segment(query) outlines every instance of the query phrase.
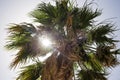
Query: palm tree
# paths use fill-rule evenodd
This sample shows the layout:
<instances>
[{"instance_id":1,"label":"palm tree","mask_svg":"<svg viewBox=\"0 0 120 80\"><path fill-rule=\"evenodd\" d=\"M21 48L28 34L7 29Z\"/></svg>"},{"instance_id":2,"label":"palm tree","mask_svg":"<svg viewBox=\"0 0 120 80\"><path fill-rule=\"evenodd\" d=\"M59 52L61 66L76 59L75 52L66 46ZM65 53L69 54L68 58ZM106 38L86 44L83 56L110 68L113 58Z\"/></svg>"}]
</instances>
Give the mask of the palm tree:
<instances>
[{"instance_id":1,"label":"palm tree","mask_svg":"<svg viewBox=\"0 0 120 80\"><path fill-rule=\"evenodd\" d=\"M55 6L50 3L43 3L39 4L37 8L33 11L32 10L31 15L34 19L34 21L39 23L41 24L36 26L30 23L11 24L10 28L8 28L9 31L8 44L5 46L9 49L17 49L18 51L16 54L14 59L10 66L12 68L14 68L18 66L22 66L20 73L16 80L77 80L107 80L106 76L107 74L106 69L109 68L113 67L119 63L117 59L117 55L120 54L119 49L116 49L115 45L116 44L114 43L119 41L113 39L111 36L116 29L115 30L114 26L115 25L110 22L106 21L98 23L96 23L95 18L101 15L101 10L96 9L94 10L90 7L92 3L87 3L87 2L81 7L74 6L74 2L73 4L70 0L55 0ZM44 36L50 37L53 42L52 41L51 47L44 48L40 42L39 43L39 38L41 38ZM39 57L48 54L48 53L52 53L52 55L48 57L45 61L41 62L40 63ZM26 66L24 66L24 64L29 62L30 61L34 62L33 64Z\"/></svg>"}]
</instances>

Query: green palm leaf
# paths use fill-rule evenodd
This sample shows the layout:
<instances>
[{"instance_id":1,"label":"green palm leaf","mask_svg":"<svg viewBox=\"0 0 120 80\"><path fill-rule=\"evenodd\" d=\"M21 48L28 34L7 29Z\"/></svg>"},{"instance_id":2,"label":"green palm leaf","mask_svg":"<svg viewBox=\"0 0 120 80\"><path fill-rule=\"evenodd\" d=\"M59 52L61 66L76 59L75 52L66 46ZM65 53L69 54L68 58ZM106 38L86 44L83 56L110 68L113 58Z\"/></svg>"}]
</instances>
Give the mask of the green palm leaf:
<instances>
[{"instance_id":1,"label":"green palm leaf","mask_svg":"<svg viewBox=\"0 0 120 80\"><path fill-rule=\"evenodd\" d=\"M28 42L30 42L30 39L33 37L31 35L35 33L36 31L35 27L31 24L25 23L20 23L22 24L17 24L9 25L12 27L8 28L9 32L7 33L9 33L8 40L9 40L7 45L5 46L9 49L14 49L15 47L15 49L18 48L19 48L23 45Z\"/></svg>"},{"instance_id":2,"label":"green palm leaf","mask_svg":"<svg viewBox=\"0 0 120 80\"><path fill-rule=\"evenodd\" d=\"M94 54L90 54L89 52L88 59L88 60L84 62L86 63L84 63L87 69L90 69L94 71L101 71L99 72L103 71L103 68L100 62L95 58Z\"/></svg>"},{"instance_id":3,"label":"green palm leaf","mask_svg":"<svg viewBox=\"0 0 120 80\"><path fill-rule=\"evenodd\" d=\"M23 23L19 25L16 25L16 24L12 26L8 29L10 34L9 36L9 40L7 45L5 46L9 49L18 49L18 51L16 55L15 54L15 59L13 61L10 66L12 69L12 67L16 67L17 65L21 63L25 63L27 60L28 59L33 58L39 55L43 55L49 52L50 50L51 49L46 49L42 47L42 44L40 44L39 39L39 35L37 34L38 32L34 26L30 24ZM36 34L33 36L31 35Z\"/></svg>"},{"instance_id":4,"label":"green palm leaf","mask_svg":"<svg viewBox=\"0 0 120 80\"><path fill-rule=\"evenodd\" d=\"M107 74L104 73L96 72L92 70L81 70L79 73L80 80L106 80L108 79L105 77L103 76Z\"/></svg>"},{"instance_id":5,"label":"green palm leaf","mask_svg":"<svg viewBox=\"0 0 120 80\"><path fill-rule=\"evenodd\" d=\"M43 67L42 63L38 62L35 63L24 67L22 67L19 75L16 80L36 80L41 76L42 72L42 67Z\"/></svg>"},{"instance_id":6,"label":"green palm leaf","mask_svg":"<svg viewBox=\"0 0 120 80\"><path fill-rule=\"evenodd\" d=\"M101 11L97 9L94 11L90 8L89 9L89 5L85 5L87 6L83 6L82 8L74 8L73 13L74 17L73 15L73 27L76 27L76 29L83 29L87 27L92 26L92 25L94 21L93 19L99 16L100 14L101 16Z\"/></svg>"},{"instance_id":7,"label":"green palm leaf","mask_svg":"<svg viewBox=\"0 0 120 80\"><path fill-rule=\"evenodd\" d=\"M91 33L92 40L99 44L99 43L103 43L114 44L114 42L117 42L117 40L113 40L113 38L110 38L109 35L115 31L114 27L113 29L114 25L109 23L110 24L100 25L96 28L94 28L92 29L90 35Z\"/></svg>"},{"instance_id":8,"label":"green palm leaf","mask_svg":"<svg viewBox=\"0 0 120 80\"><path fill-rule=\"evenodd\" d=\"M60 25L63 24L66 19L67 14L67 10L64 10L67 8L64 6L67 6L62 3L60 5L57 1L56 4L56 6L54 6L49 3L50 4L44 4L46 3L39 4L37 9L31 13L31 15L34 19L35 17L35 21L39 22L47 26L51 26L50 25L52 26L58 24Z\"/></svg>"}]
</instances>

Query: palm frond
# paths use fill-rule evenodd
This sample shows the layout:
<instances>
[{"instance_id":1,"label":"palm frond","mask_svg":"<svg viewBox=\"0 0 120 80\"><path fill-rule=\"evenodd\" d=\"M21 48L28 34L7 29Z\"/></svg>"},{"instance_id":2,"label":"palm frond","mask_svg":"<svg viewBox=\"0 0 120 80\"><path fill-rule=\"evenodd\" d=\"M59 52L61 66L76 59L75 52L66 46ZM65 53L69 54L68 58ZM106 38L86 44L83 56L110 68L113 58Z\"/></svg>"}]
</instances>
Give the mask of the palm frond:
<instances>
[{"instance_id":1,"label":"palm frond","mask_svg":"<svg viewBox=\"0 0 120 80\"><path fill-rule=\"evenodd\" d=\"M90 6L85 6L81 8L74 8L73 13L74 14L73 19L73 27L76 27L76 29L82 29L88 27L92 25L94 21L94 18L99 17L97 16L101 15L101 11L97 9L94 11L90 8L88 7Z\"/></svg>"},{"instance_id":2,"label":"palm frond","mask_svg":"<svg viewBox=\"0 0 120 80\"><path fill-rule=\"evenodd\" d=\"M15 59L13 61L10 66L11 68L14 67L15 67L19 64L24 63L31 58L31 59L37 57L39 54L39 56L47 54L50 50L51 49L46 49L41 46L38 40L39 39L34 37L30 40L31 41L24 44L16 55Z\"/></svg>"},{"instance_id":3,"label":"palm frond","mask_svg":"<svg viewBox=\"0 0 120 80\"><path fill-rule=\"evenodd\" d=\"M93 70L81 70L78 75L79 75L79 79L82 80L107 80L107 78L103 76L107 75L104 73L96 72Z\"/></svg>"},{"instance_id":4,"label":"palm frond","mask_svg":"<svg viewBox=\"0 0 120 80\"><path fill-rule=\"evenodd\" d=\"M50 4L43 3L38 5L37 9L32 12L31 15L31 16L36 19L34 20L48 26L51 25L59 24L59 25L63 23L65 20L66 15L67 17L67 11L63 9L65 8L63 4L58 4L58 2L56 2L56 6L54 6L49 3Z\"/></svg>"},{"instance_id":5,"label":"palm frond","mask_svg":"<svg viewBox=\"0 0 120 80\"><path fill-rule=\"evenodd\" d=\"M99 27L95 28L94 27L92 31L91 29L91 34L90 32L92 39L92 41L94 41L99 44L100 43L106 43L115 44L113 43L118 41L117 40L113 40L113 38L111 38L108 36L116 30L112 27L115 27L111 24L106 24L104 25L100 25Z\"/></svg>"},{"instance_id":6,"label":"palm frond","mask_svg":"<svg viewBox=\"0 0 120 80\"><path fill-rule=\"evenodd\" d=\"M72 13L69 11L68 2L69 0L65 1L59 1L61 2L57 1L56 0L56 5L54 6L49 3L50 4L43 3L38 5L38 6L32 13L31 11L31 16L36 20L34 21L39 22L48 27L52 27L51 26L55 28L56 30L56 28L59 29L58 31L62 29L63 29L63 28L66 23L66 22L68 15L68 14Z\"/></svg>"},{"instance_id":7,"label":"palm frond","mask_svg":"<svg viewBox=\"0 0 120 80\"><path fill-rule=\"evenodd\" d=\"M55 23L52 23L53 18L55 18L55 16L53 12L55 11L55 10L54 6L50 5L51 4L47 5L44 3L38 5L40 6L35 10L32 12L31 11L31 16L36 20L34 21L39 22L43 24L49 26L47 25L52 25ZM50 14L49 15L49 13L50 13ZM51 13L52 13L52 14L51 15Z\"/></svg>"},{"instance_id":8,"label":"palm frond","mask_svg":"<svg viewBox=\"0 0 120 80\"><path fill-rule=\"evenodd\" d=\"M115 55L117 54L115 54L116 50L115 51L111 51L112 48L113 50L113 46L103 46L101 45L97 47L97 49L96 56L99 61L105 66L111 67L109 66L113 67L119 63Z\"/></svg>"},{"instance_id":9,"label":"palm frond","mask_svg":"<svg viewBox=\"0 0 120 80\"><path fill-rule=\"evenodd\" d=\"M12 67L16 67L17 65L21 63L25 63L27 60L28 59L33 58L39 55L43 55L49 52L50 50L51 49L47 49L43 48L42 44L39 42L39 37L41 36L37 34L38 32L36 28L31 24L25 23L21 23L23 24L16 24L12 26L9 28L8 27L9 33L10 34L8 40L9 40L7 45L5 46L9 49L17 49L18 51L16 55L15 54L15 59L13 61L10 66L12 69ZM36 34L33 36L31 35Z\"/></svg>"},{"instance_id":10,"label":"palm frond","mask_svg":"<svg viewBox=\"0 0 120 80\"><path fill-rule=\"evenodd\" d=\"M90 69L94 71L99 71L99 72L103 71L103 68L100 62L95 58L94 54L90 54L89 52L88 58L89 57L87 61L85 61L85 65L87 69Z\"/></svg>"},{"instance_id":11,"label":"palm frond","mask_svg":"<svg viewBox=\"0 0 120 80\"><path fill-rule=\"evenodd\" d=\"M43 64L39 62L37 62L35 63L21 68L20 73L16 80L36 80L41 76L42 72L42 70Z\"/></svg>"},{"instance_id":12,"label":"palm frond","mask_svg":"<svg viewBox=\"0 0 120 80\"><path fill-rule=\"evenodd\" d=\"M9 33L8 31L9 35L8 38L8 42L6 46L6 48L11 49L15 49L13 48L18 49L16 48L20 49L18 48L23 47L21 46L28 42L30 42L30 39L33 37L31 35L37 32L35 28L32 24L26 23L22 23L20 24L16 24L10 25L10 28L8 28Z\"/></svg>"}]
</instances>

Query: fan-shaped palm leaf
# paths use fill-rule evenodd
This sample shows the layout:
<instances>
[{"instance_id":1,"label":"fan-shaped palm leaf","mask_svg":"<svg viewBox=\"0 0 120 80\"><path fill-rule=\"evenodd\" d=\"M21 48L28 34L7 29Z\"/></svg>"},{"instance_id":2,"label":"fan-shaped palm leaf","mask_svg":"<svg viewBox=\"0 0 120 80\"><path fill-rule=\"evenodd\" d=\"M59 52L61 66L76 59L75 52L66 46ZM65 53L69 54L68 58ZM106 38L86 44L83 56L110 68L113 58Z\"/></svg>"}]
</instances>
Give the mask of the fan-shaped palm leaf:
<instances>
[{"instance_id":1,"label":"fan-shaped palm leaf","mask_svg":"<svg viewBox=\"0 0 120 80\"><path fill-rule=\"evenodd\" d=\"M14 49L14 48L19 50L17 53L15 58L11 64L11 67L15 67L20 63L25 63L28 58L31 59L29 58L33 58L38 55L47 54L45 53L49 52L49 49L44 49L40 43L39 44L39 39L38 39L40 35L37 35L37 29L31 24L21 23L23 24L17 25L16 24L14 25L10 28L9 27L9 32L10 34L8 44L5 46L9 49ZM33 36L31 35L36 34Z\"/></svg>"},{"instance_id":2,"label":"fan-shaped palm leaf","mask_svg":"<svg viewBox=\"0 0 120 80\"><path fill-rule=\"evenodd\" d=\"M46 3L39 4L37 9L30 14L35 18L35 21L39 22L47 26L51 26L50 25L52 26L57 24L60 25L61 25L65 22L67 15L68 11L67 13L68 9L67 11L67 4L68 3L64 4L64 0L62 3L56 2L56 6L54 6L49 3L50 4L44 4Z\"/></svg>"},{"instance_id":3,"label":"fan-shaped palm leaf","mask_svg":"<svg viewBox=\"0 0 120 80\"><path fill-rule=\"evenodd\" d=\"M82 8L74 8L73 12L71 13L74 15L73 18L73 27L77 29L85 29L87 27L93 26L92 25L94 21L93 19L99 16L100 14L101 16L101 11L97 9L94 11L90 8L89 9L89 5L85 5L87 6L83 6Z\"/></svg>"},{"instance_id":4,"label":"fan-shaped palm leaf","mask_svg":"<svg viewBox=\"0 0 120 80\"><path fill-rule=\"evenodd\" d=\"M113 43L118 41L114 40L112 40L114 39L107 36L109 35L115 31L114 27L113 29L114 26L113 25L109 23L110 24L100 25L99 27L95 28L94 27L92 31L91 29L91 32L92 40L99 44L100 43L108 43L113 44Z\"/></svg>"},{"instance_id":5,"label":"fan-shaped palm leaf","mask_svg":"<svg viewBox=\"0 0 120 80\"><path fill-rule=\"evenodd\" d=\"M43 64L39 62L36 62L36 63L23 67L22 67L19 75L16 80L36 80L41 76L42 72L42 70Z\"/></svg>"},{"instance_id":6,"label":"fan-shaped palm leaf","mask_svg":"<svg viewBox=\"0 0 120 80\"><path fill-rule=\"evenodd\" d=\"M112 48L113 50L113 46L103 46L101 45L97 47L96 58L97 56L97 58L103 65L108 66L113 66L114 67L117 63L118 65L118 62L115 55L117 55L115 53L119 54L118 50L115 50L111 51Z\"/></svg>"}]
</instances>

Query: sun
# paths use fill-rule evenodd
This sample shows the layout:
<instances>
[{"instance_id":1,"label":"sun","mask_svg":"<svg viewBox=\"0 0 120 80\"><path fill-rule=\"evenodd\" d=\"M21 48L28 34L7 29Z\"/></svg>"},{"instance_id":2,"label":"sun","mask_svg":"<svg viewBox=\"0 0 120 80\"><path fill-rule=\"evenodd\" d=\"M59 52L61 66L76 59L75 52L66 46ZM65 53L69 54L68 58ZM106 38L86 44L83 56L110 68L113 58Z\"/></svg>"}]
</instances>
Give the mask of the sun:
<instances>
[{"instance_id":1,"label":"sun","mask_svg":"<svg viewBox=\"0 0 120 80\"><path fill-rule=\"evenodd\" d=\"M51 41L48 39L46 38L42 40L42 44L47 47L51 45Z\"/></svg>"},{"instance_id":2,"label":"sun","mask_svg":"<svg viewBox=\"0 0 120 80\"><path fill-rule=\"evenodd\" d=\"M50 47L52 43L50 39L46 37L43 37L39 39L43 46L46 47Z\"/></svg>"}]
</instances>

